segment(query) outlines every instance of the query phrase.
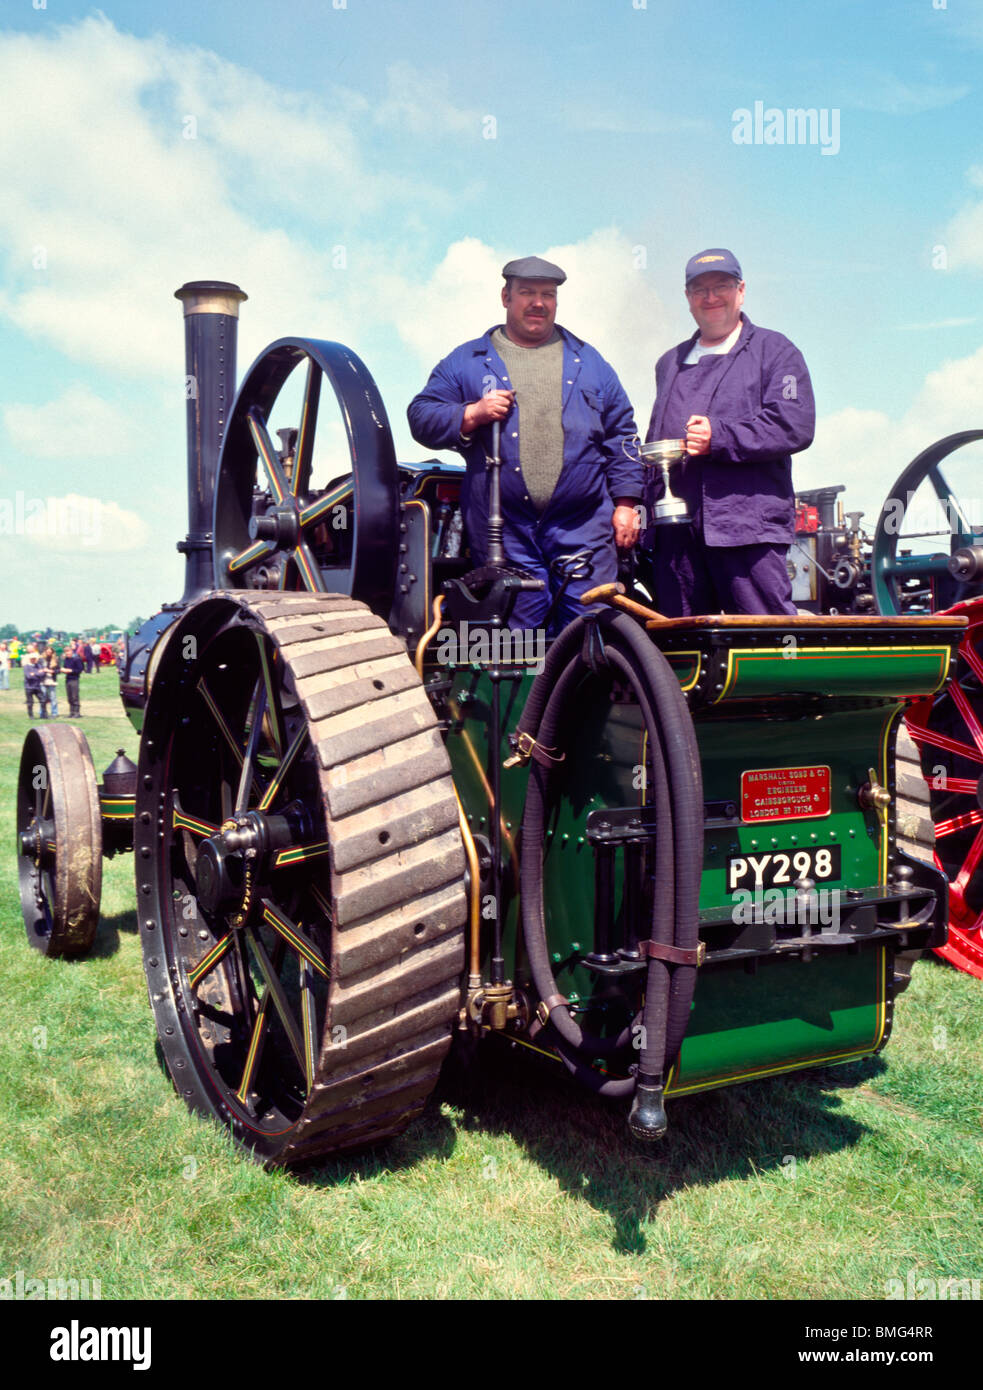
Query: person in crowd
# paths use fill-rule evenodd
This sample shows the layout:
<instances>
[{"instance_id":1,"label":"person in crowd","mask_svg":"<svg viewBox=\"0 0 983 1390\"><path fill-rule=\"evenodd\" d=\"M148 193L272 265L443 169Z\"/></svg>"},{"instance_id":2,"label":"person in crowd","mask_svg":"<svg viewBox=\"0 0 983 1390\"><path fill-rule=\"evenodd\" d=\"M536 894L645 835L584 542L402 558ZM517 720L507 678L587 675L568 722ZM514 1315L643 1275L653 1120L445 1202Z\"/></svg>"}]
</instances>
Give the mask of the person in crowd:
<instances>
[{"instance_id":1,"label":"person in crowd","mask_svg":"<svg viewBox=\"0 0 983 1390\"><path fill-rule=\"evenodd\" d=\"M25 700L29 717L34 718L34 700L38 702L38 711L40 719L47 719L46 702L42 694L43 671L36 648L33 643L28 645L22 656Z\"/></svg>"},{"instance_id":2,"label":"person in crowd","mask_svg":"<svg viewBox=\"0 0 983 1390\"><path fill-rule=\"evenodd\" d=\"M57 693L57 680L61 667L59 658L50 642L41 655L42 680L41 689L42 698L47 708L47 713L53 720L59 717Z\"/></svg>"},{"instance_id":3,"label":"person in crowd","mask_svg":"<svg viewBox=\"0 0 983 1390\"><path fill-rule=\"evenodd\" d=\"M9 674L11 662L9 650L7 642L0 642L0 690L10 690Z\"/></svg>"},{"instance_id":4,"label":"person in crowd","mask_svg":"<svg viewBox=\"0 0 983 1390\"><path fill-rule=\"evenodd\" d=\"M69 718L81 718L79 687L79 679L85 668L85 661L79 648L79 643L73 639L70 644L63 658L62 668L66 677L66 691L70 707Z\"/></svg>"}]
</instances>

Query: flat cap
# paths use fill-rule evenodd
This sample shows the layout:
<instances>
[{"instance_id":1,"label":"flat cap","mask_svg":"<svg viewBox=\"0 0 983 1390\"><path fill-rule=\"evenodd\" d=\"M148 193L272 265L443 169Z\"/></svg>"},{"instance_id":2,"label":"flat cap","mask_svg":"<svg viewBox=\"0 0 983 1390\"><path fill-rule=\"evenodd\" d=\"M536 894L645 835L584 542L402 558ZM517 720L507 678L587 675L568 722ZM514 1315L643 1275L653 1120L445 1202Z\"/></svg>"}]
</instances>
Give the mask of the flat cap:
<instances>
[{"instance_id":1,"label":"flat cap","mask_svg":"<svg viewBox=\"0 0 983 1390\"><path fill-rule=\"evenodd\" d=\"M531 256L511 261L504 266L502 272L503 277L508 279L513 277L534 280L547 280L562 284L567 278L565 272L557 266L537 256Z\"/></svg>"}]
</instances>

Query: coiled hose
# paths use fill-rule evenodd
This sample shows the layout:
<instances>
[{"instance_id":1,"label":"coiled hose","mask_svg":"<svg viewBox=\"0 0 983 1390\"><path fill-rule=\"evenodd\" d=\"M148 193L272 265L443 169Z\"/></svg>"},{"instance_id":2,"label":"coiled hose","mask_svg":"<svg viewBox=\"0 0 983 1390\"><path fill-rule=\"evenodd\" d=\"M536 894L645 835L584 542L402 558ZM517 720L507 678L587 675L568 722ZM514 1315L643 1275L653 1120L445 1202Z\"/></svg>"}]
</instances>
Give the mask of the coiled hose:
<instances>
[{"instance_id":1,"label":"coiled hose","mask_svg":"<svg viewBox=\"0 0 983 1390\"><path fill-rule=\"evenodd\" d=\"M555 747L572 697L586 675L602 663L633 688L648 736L657 826L651 941L692 951L698 944L698 897L702 866L703 806L700 763L692 721L678 681L664 656L632 618L623 613L605 612L578 618L557 637L530 692L516 732L528 735L546 750ZM560 995L551 969L545 924L543 893L543 848L555 769L548 761L533 763L528 783L522 829L520 878L523 932L533 980L556 1034L557 1051L570 1071L593 1091L610 1097L634 1096L629 1126L641 1140L657 1139L666 1129L662 1098L664 1068L679 1049L687 1026L695 984L696 965L668 963L649 955L637 1074L624 1080L602 1077L589 1062L624 1050L633 1041L630 1027L615 1038L600 1038L584 1033Z\"/></svg>"}]
</instances>

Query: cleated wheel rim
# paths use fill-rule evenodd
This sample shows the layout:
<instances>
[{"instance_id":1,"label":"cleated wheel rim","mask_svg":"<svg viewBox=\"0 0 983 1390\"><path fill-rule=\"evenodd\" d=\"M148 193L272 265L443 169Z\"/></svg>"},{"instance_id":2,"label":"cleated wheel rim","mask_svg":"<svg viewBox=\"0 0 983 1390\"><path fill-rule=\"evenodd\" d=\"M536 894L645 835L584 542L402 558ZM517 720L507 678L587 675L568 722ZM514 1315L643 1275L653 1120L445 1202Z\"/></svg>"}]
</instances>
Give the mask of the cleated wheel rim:
<instances>
[{"instance_id":1,"label":"cleated wheel rim","mask_svg":"<svg viewBox=\"0 0 983 1390\"><path fill-rule=\"evenodd\" d=\"M102 853L101 814L94 768L88 742L81 730L71 725L57 723L30 730L25 739L19 771L17 799L17 837L20 896L28 943L47 957L81 956L91 948L98 922L101 890Z\"/></svg>"},{"instance_id":2,"label":"cleated wheel rim","mask_svg":"<svg viewBox=\"0 0 983 1390\"><path fill-rule=\"evenodd\" d=\"M269 1163L287 1163L359 1147L400 1132L422 1109L435 1083L460 1001L465 910L463 853L447 757L427 698L399 640L366 607L340 595L224 595L205 598L182 617L152 688L142 744L135 831L138 905L146 975L161 1044L173 1082L190 1107L225 1124L239 1143Z\"/></svg>"},{"instance_id":3,"label":"cleated wheel rim","mask_svg":"<svg viewBox=\"0 0 983 1390\"><path fill-rule=\"evenodd\" d=\"M389 613L395 589L398 544L398 471L388 418L376 384L362 361L347 347L324 340L285 338L269 346L250 368L237 395L223 443L217 472L214 535L214 569L220 587L342 593L353 596L384 617ZM332 419L322 384L329 381L341 418Z\"/></svg>"},{"instance_id":4,"label":"cleated wheel rim","mask_svg":"<svg viewBox=\"0 0 983 1390\"><path fill-rule=\"evenodd\" d=\"M960 643L950 682L937 695L917 701L907 713L906 724L920 754L921 771L929 787L931 817L935 831L935 860L949 878L949 940L937 953L962 970L983 979L983 598L958 603L942 616L964 616L970 621Z\"/></svg>"}]
</instances>

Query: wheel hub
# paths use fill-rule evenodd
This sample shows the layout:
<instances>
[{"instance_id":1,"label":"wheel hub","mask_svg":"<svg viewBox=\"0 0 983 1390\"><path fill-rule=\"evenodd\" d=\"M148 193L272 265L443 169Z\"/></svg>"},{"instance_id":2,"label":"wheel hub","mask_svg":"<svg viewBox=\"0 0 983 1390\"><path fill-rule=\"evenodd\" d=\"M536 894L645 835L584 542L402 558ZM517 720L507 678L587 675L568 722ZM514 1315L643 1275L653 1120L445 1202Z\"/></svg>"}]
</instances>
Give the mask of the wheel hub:
<instances>
[{"instance_id":1,"label":"wheel hub","mask_svg":"<svg viewBox=\"0 0 983 1390\"><path fill-rule=\"evenodd\" d=\"M266 868L271 854L302 839L305 827L303 809L298 803L292 803L279 815L269 815L255 809L224 822L218 832L204 839L199 847L197 864L199 901L208 913L217 913L242 906L247 880L247 864L254 878Z\"/></svg>"},{"instance_id":2,"label":"wheel hub","mask_svg":"<svg viewBox=\"0 0 983 1390\"><path fill-rule=\"evenodd\" d=\"M19 833L18 838L19 855L31 859L37 866L41 865L46 845L54 839L54 827L51 822L39 819L33 822L31 826Z\"/></svg>"},{"instance_id":3,"label":"wheel hub","mask_svg":"<svg viewBox=\"0 0 983 1390\"><path fill-rule=\"evenodd\" d=\"M295 547L301 535L299 508L296 503L292 501L285 501L265 514L252 517L249 523L248 530L251 540L268 540L281 547Z\"/></svg>"}]
</instances>

